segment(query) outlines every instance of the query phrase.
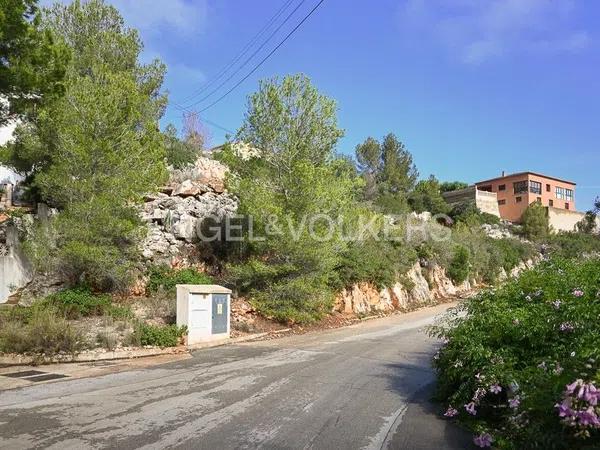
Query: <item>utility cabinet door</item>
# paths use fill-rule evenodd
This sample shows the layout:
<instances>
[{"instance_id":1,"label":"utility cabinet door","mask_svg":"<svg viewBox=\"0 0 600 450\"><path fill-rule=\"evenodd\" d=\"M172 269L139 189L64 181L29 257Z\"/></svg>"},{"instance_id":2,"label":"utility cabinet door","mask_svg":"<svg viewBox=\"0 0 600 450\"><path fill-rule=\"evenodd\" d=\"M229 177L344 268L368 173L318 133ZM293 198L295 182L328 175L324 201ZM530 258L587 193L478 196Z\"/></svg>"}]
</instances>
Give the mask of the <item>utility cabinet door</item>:
<instances>
[{"instance_id":1,"label":"utility cabinet door","mask_svg":"<svg viewBox=\"0 0 600 450\"><path fill-rule=\"evenodd\" d=\"M212 334L227 333L228 313L229 315L228 309L227 294L212 294Z\"/></svg>"},{"instance_id":2,"label":"utility cabinet door","mask_svg":"<svg viewBox=\"0 0 600 450\"><path fill-rule=\"evenodd\" d=\"M196 330L206 330L202 333L208 333L209 327L210 312L209 311L211 305L208 294L194 294L190 294L190 307L189 328Z\"/></svg>"}]
</instances>

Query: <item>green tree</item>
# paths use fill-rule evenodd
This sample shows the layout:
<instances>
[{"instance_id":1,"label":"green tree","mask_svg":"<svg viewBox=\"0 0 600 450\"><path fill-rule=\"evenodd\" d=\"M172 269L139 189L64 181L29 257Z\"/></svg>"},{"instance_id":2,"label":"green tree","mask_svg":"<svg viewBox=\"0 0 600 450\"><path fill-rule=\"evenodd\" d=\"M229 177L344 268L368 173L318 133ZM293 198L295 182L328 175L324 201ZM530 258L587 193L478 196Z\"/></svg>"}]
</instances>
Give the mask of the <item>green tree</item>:
<instances>
[{"instance_id":1,"label":"green tree","mask_svg":"<svg viewBox=\"0 0 600 450\"><path fill-rule=\"evenodd\" d=\"M549 233L549 222L546 210L542 205L537 202L532 202L528 207L523 214L521 219L523 230L523 234L529 239L537 241L545 239Z\"/></svg>"},{"instance_id":2,"label":"green tree","mask_svg":"<svg viewBox=\"0 0 600 450\"><path fill-rule=\"evenodd\" d=\"M7 159L11 166L28 176L31 186L38 191L39 199L61 208L60 216L52 224L53 241L46 239L43 244L34 246L42 256L46 252L54 257L47 260L74 282L83 281L105 288L116 286L123 281L129 264L135 258L140 229L135 207L143 194L156 188L166 177L164 141L157 125L167 99L160 94L165 68L158 60L144 66L137 61L143 46L136 31L126 27L118 11L100 0L76 1L68 6L57 4L42 18L42 25L70 47L72 56L66 75L64 96L39 109L33 122L17 128L15 142L7 146Z\"/></svg>"},{"instance_id":3,"label":"green tree","mask_svg":"<svg viewBox=\"0 0 600 450\"><path fill-rule=\"evenodd\" d=\"M282 177L290 171L289 161L304 160L320 166L333 157L333 150L344 133L338 126L336 113L337 109L335 101L319 93L306 76L299 74L292 76L288 76L280 80L276 78L261 81L258 92L250 96L244 122L237 135L238 139L250 144L263 153L268 164L281 172Z\"/></svg>"},{"instance_id":4,"label":"green tree","mask_svg":"<svg viewBox=\"0 0 600 450\"><path fill-rule=\"evenodd\" d=\"M464 189L468 187L468 183L463 182L459 181L452 181L450 182L444 182L440 183L440 190L442 193L457 190Z\"/></svg>"},{"instance_id":5,"label":"green tree","mask_svg":"<svg viewBox=\"0 0 600 450\"><path fill-rule=\"evenodd\" d=\"M356 156L359 163L359 168L365 180L365 199L373 201L384 213L400 213L406 211L408 194L414 187L418 177L418 173L410 153L394 134L390 133L384 137L381 143L370 137L356 147Z\"/></svg>"},{"instance_id":6,"label":"green tree","mask_svg":"<svg viewBox=\"0 0 600 450\"><path fill-rule=\"evenodd\" d=\"M221 155L233 172L228 184L240 199L239 211L252 219L254 236L266 236L264 241L248 242L246 250L247 261L233 268L233 274L239 286L249 290L260 311L282 320L311 321L330 309L333 293L329 284L340 259L339 253L346 245L338 228L330 228L330 220L335 223L348 217L353 210L355 195L361 183L349 165L347 159L337 158L334 152L336 143L343 133L337 126L335 102L318 91L303 74L262 81L258 91L250 96L245 120L236 137L256 149L258 153L252 157L237 154L231 145Z\"/></svg>"},{"instance_id":7,"label":"green tree","mask_svg":"<svg viewBox=\"0 0 600 450\"><path fill-rule=\"evenodd\" d=\"M186 140L182 140L178 136L177 130L173 124L168 124L163 133L165 143L166 159L167 163L176 169L179 169L195 162L198 157L199 152L197 148Z\"/></svg>"},{"instance_id":8,"label":"green tree","mask_svg":"<svg viewBox=\"0 0 600 450\"><path fill-rule=\"evenodd\" d=\"M585 213L585 216L576 225L577 231L588 234L592 233L596 230L597 226L596 219L597 221L597 214L592 210L590 210Z\"/></svg>"},{"instance_id":9,"label":"green tree","mask_svg":"<svg viewBox=\"0 0 600 450\"><path fill-rule=\"evenodd\" d=\"M420 213L425 211L429 211L433 214L444 214L449 212L451 208L444 199L441 194L439 181L432 175L426 180L422 180L418 182L413 191L409 194L408 201L412 210Z\"/></svg>"},{"instance_id":10,"label":"green tree","mask_svg":"<svg viewBox=\"0 0 600 450\"><path fill-rule=\"evenodd\" d=\"M470 271L470 255L468 249L461 245L459 245L455 248L454 253L449 265L448 270L448 275L455 283L459 284L463 282L468 278Z\"/></svg>"},{"instance_id":11,"label":"green tree","mask_svg":"<svg viewBox=\"0 0 600 450\"><path fill-rule=\"evenodd\" d=\"M32 107L41 105L45 101L49 101L62 95L64 91L63 79L69 56L68 48L56 42L50 30L40 28L40 17L36 0L0 0L0 95L5 101L0 102L0 126L16 117L22 116L31 111Z\"/></svg>"}]
</instances>

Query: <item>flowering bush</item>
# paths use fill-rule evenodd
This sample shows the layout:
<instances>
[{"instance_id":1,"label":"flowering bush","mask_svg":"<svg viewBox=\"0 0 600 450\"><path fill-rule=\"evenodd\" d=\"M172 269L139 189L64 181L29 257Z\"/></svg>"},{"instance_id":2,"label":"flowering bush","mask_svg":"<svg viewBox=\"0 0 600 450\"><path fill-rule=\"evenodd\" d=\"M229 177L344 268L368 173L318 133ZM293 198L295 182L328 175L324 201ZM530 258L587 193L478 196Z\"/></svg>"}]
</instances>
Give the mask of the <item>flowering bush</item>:
<instances>
[{"instance_id":1,"label":"flowering bush","mask_svg":"<svg viewBox=\"0 0 600 450\"><path fill-rule=\"evenodd\" d=\"M487 290L453 310L441 323L431 328L431 334L443 339L444 344L434 359L438 380L437 396L447 409L444 416L457 418L475 432L474 442L477 446L507 449L585 449L600 448L600 260L572 261L554 259L543 263L497 289Z\"/></svg>"}]
</instances>

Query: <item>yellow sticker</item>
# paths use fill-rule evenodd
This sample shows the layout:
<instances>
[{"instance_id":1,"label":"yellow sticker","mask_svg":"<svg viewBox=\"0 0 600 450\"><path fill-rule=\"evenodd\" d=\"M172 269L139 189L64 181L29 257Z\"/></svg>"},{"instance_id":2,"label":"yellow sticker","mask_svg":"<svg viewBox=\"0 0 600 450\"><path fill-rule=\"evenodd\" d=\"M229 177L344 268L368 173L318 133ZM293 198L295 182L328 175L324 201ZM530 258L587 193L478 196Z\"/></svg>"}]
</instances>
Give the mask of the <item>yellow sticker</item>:
<instances>
[{"instance_id":1,"label":"yellow sticker","mask_svg":"<svg viewBox=\"0 0 600 450\"><path fill-rule=\"evenodd\" d=\"M219 303L218 305L217 303L217 314L221 315L222 313L223 315L223 304Z\"/></svg>"}]
</instances>

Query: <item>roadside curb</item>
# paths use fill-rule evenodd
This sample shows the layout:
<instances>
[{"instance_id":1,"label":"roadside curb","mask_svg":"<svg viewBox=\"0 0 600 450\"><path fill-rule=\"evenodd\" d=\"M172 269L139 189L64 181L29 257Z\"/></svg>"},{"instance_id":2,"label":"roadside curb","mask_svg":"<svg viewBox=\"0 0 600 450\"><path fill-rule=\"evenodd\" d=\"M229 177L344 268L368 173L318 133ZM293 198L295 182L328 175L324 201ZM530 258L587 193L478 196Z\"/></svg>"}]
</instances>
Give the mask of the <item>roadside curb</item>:
<instances>
[{"instance_id":1,"label":"roadside curb","mask_svg":"<svg viewBox=\"0 0 600 450\"><path fill-rule=\"evenodd\" d=\"M189 346L184 346L161 348L156 347L146 348L135 348L121 349L112 351L98 350L85 351L74 355L67 354L50 357L45 357L13 354L7 355L0 355L0 366L47 365L51 364L72 363L77 363L112 360L120 360L140 358L155 356L189 353L196 350L250 341L264 337L272 333L266 332L233 338L229 338L216 341L197 344Z\"/></svg>"},{"instance_id":2,"label":"roadside curb","mask_svg":"<svg viewBox=\"0 0 600 450\"><path fill-rule=\"evenodd\" d=\"M261 339L268 336L281 337L292 331L291 327L283 329L237 337L184 346L161 348L157 347L137 348L125 348L113 351L99 350L89 350L74 355L66 354L50 357L13 354L0 355L0 366L32 366L68 363L80 363L113 360L123 360L165 355L184 354L203 349L247 342ZM388 317L389 315L373 315L360 318L353 323L345 325L338 328L353 327L363 322ZM450 303L453 299L448 302L440 302L436 305Z\"/></svg>"}]
</instances>

